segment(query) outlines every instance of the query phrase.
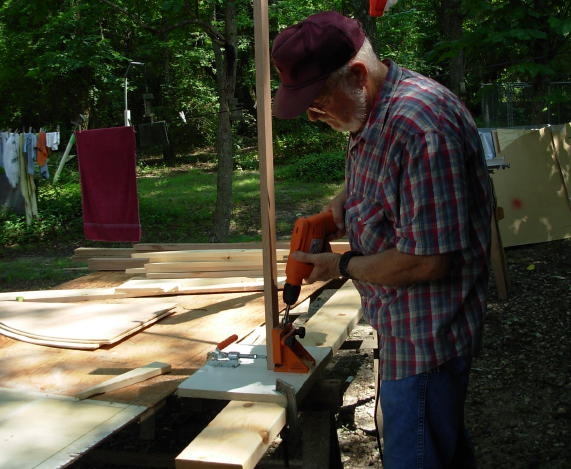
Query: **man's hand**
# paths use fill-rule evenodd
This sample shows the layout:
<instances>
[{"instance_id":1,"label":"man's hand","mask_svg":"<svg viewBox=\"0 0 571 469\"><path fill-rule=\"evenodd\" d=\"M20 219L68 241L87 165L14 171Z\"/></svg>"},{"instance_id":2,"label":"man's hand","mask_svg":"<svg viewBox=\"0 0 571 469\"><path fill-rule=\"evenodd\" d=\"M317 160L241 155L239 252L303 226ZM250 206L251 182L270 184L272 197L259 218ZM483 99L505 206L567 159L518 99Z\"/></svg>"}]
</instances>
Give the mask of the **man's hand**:
<instances>
[{"instance_id":1,"label":"man's hand","mask_svg":"<svg viewBox=\"0 0 571 469\"><path fill-rule=\"evenodd\" d=\"M313 264L313 269L309 277L305 279L307 283L312 283L316 281L325 281L339 277L339 265L340 255L335 253L323 253L315 254L305 253L301 251L297 251L291 254L293 258L301 262Z\"/></svg>"},{"instance_id":2,"label":"man's hand","mask_svg":"<svg viewBox=\"0 0 571 469\"><path fill-rule=\"evenodd\" d=\"M339 231L331 239L337 239L343 237L346 233L344 216L345 218L344 204L346 200L346 194L344 188L339 194L332 199L330 201L326 208L332 212L334 221Z\"/></svg>"}]
</instances>

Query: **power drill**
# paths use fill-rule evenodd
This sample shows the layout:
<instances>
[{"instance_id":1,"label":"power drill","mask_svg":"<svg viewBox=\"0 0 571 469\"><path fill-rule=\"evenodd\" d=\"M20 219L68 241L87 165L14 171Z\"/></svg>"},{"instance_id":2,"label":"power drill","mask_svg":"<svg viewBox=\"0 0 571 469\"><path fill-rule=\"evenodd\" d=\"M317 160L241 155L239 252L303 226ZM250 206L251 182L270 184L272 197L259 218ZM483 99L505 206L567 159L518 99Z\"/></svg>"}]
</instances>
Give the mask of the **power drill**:
<instances>
[{"instance_id":1,"label":"power drill","mask_svg":"<svg viewBox=\"0 0 571 469\"><path fill-rule=\"evenodd\" d=\"M333 215L331 211L326 211L307 217L302 217L295 221L290 244L290 254L288 257L286 265L286 281L283 288L283 300L286 305L286 309L283 322L287 324L289 317L289 311L291 307L298 300L303 280L309 276L313 268L312 264L304 263L296 260L290 255L296 251L301 251L309 253L320 253L330 250L327 238L331 235L336 233L338 229L333 219Z\"/></svg>"}]
</instances>

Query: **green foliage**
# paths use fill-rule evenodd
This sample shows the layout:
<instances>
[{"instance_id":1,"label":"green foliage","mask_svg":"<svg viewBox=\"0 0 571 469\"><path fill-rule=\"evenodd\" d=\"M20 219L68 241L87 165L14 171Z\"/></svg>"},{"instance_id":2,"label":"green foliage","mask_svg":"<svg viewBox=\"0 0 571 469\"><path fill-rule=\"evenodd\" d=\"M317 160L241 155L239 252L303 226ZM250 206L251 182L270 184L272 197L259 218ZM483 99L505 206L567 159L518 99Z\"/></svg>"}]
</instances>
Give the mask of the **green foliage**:
<instances>
[{"instance_id":1,"label":"green foliage","mask_svg":"<svg viewBox=\"0 0 571 469\"><path fill-rule=\"evenodd\" d=\"M14 249L34 249L34 246L47 245L54 248L76 239L78 232L82 231L81 218L81 201L79 185L77 181L60 186L54 186L45 181L38 181L37 198L39 217L33 219L31 223L27 224L24 217L5 212L0 212L0 245Z\"/></svg>"},{"instance_id":2,"label":"green foliage","mask_svg":"<svg viewBox=\"0 0 571 469\"><path fill-rule=\"evenodd\" d=\"M344 181L345 160L345 156L343 152L331 152L329 153L313 153L300 156L293 161L287 166L280 169L276 172L278 178L290 180L298 180L304 182L327 183L338 183Z\"/></svg>"},{"instance_id":3,"label":"green foliage","mask_svg":"<svg viewBox=\"0 0 571 469\"><path fill-rule=\"evenodd\" d=\"M36 290L44 288L49 288L63 283L85 273L79 264L69 258L59 256L55 257L46 257L43 252L41 257L29 256L21 257L17 259L5 260L0 259L0 291L21 291ZM5 285L9 286L5 289L2 287Z\"/></svg>"},{"instance_id":4,"label":"green foliage","mask_svg":"<svg viewBox=\"0 0 571 469\"><path fill-rule=\"evenodd\" d=\"M274 137L274 157L279 160L288 161L295 161L301 156L306 154L333 151L341 151L345 149L347 142L347 135L332 130L324 124L320 124L312 123L302 118L289 120L275 120Z\"/></svg>"}]
</instances>

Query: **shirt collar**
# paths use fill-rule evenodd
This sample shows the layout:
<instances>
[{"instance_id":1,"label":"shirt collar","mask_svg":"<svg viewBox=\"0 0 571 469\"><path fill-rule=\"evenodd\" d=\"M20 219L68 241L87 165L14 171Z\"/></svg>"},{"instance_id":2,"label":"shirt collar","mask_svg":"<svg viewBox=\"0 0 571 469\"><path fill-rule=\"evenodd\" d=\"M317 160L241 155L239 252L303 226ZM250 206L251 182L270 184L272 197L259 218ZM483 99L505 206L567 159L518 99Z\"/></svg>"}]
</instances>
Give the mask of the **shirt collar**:
<instances>
[{"instance_id":1,"label":"shirt collar","mask_svg":"<svg viewBox=\"0 0 571 469\"><path fill-rule=\"evenodd\" d=\"M390 102L397 88L397 85L403 73L403 69L396 63L389 59L383 60L383 62L388 68L388 72L382 85L379 90L368 117L367 121L362 130L350 136L350 149L361 140L367 140L372 132L378 136L385 124L385 120L388 112ZM379 130L379 122L382 122L381 128Z\"/></svg>"}]
</instances>

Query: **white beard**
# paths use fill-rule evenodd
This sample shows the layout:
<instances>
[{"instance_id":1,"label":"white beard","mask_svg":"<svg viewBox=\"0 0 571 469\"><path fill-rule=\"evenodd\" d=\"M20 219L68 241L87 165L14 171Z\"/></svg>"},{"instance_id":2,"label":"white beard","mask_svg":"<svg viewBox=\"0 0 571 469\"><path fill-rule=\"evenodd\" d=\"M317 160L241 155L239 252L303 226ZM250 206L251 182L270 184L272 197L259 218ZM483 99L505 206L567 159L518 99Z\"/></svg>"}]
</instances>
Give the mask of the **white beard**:
<instances>
[{"instance_id":1,"label":"white beard","mask_svg":"<svg viewBox=\"0 0 571 469\"><path fill-rule=\"evenodd\" d=\"M349 121L345 122L341 122L337 121L333 122L326 122L335 130L341 132L349 132L353 133L359 131L364 126L367 116L367 93L365 88L359 88L348 91L348 96L350 96L354 109L354 111Z\"/></svg>"}]
</instances>

